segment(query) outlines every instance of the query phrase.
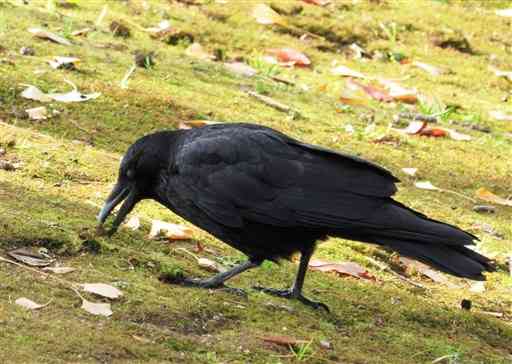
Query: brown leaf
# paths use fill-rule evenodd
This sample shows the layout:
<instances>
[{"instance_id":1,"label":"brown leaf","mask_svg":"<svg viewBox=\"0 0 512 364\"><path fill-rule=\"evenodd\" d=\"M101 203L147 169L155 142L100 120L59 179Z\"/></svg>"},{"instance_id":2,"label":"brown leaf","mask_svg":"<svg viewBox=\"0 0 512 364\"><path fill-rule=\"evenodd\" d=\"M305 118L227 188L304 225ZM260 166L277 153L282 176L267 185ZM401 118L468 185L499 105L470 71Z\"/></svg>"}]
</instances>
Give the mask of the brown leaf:
<instances>
[{"instance_id":1,"label":"brown leaf","mask_svg":"<svg viewBox=\"0 0 512 364\"><path fill-rule=\"evenodd\" d=\"M278 49L274 48L272 49L268 49L266 52L274 56L275 56L280 65L287 66L294 66L305 67L310 66L311 62L307 56L303 53L294 49L290 48L280 48Z\"/></svg>"},{"instance_id":2,"label":"brown leaf","mask_svg":"<svg viewBox=\"0 0 512 364\"><path fill-rule=\"evenodd\" d=\"M512 206L512 200L503 198L496 195L490 191L483 187L481 187L476 191L475 195L482 200L496 204L507 206Z\"/></svg>"},{"instance_id":3,"label":"brown leaf","mask_svg":"<svg viewBox=\"0 0 512 364\"><path fill-rule=\"evenodd\" d=\"M291 337L280 335L271 335L267 336L261 337L262 340L268 343L270 343L282 346L288 347L292 346L292 347L308 343L308 341L304 340L296 339Z\"/></svg>"},{"instance_id":4,"label":"brown leaf","mask_svg":"<svg viewBox=\"0 0 512 364\"><path fill-rule=\"evenodd\" d=\"M188 240L192 238L194 230L192 228L182 225L174 224L165 222L158 220L153 220L152 223L151 229L149 234L149 238L154 238L160 235L164 236L170 240Z\"/></svg>"},{"instance_id":5,"label":"brown leaf","mask_svg":"<svg viewBox=\"0 0 512 364\"><path fill-rule=\"evenodd\" d=\"M215 121L201 120L191 120L187 121L183 121L179 123L179 129L185 130L188 129L200 127L204 126L209 125L219 124L220 123Z\"/></svg>"},{"instance_id":6,"label":"brown leaf","mask_svg":"<svg viewBox=\"0 0 512 364\"><path fill-rule=\"evenodd\" d=\"M350 77L347 81L347 85L348 84L354 85L360 88L368 95L372 98L378 101L385 102L389 102L393 101L393 99L389 94L388 92L383 89L380 88L373 85L366 85L359 82L351 78Z\"/></svg>"},{"instance_id":7,"label":"brown leaf","mask_svg":"<svg viewBox=\"0 0 512 364\"><path fill-rule=\"evenodd\" d=\"M447 283L448 281L446 277L440 273L431 269L426 265L422 263L412 259L405 257L400 257L399 260L406 268L411 269L411 268L415 270L429 278L433 281L439 283Z\"/></svg>"},{"instance_id":8,"label":"brown leaf","mask_svg":"<svg viewBox=\"0 0 512 364\"><path fill-rule=\"evenodd\" d=\"M342 275L347 275L352 276L358 278L362 278L371 280L375 280L375 277L362 267L358 264L353 262L328 262L320 260L311 260L309 263L309 268L314 271L329 272L334 272L338 273Z\"/></svg>"}]
</instances>

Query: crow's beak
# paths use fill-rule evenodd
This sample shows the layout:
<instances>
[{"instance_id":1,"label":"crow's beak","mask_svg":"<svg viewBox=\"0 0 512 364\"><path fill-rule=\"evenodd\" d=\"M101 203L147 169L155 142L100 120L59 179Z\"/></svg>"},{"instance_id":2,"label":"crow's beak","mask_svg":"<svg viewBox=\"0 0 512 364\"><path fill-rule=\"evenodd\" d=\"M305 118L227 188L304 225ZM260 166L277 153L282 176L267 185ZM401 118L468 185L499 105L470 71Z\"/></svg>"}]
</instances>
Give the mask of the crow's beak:
<instances>
[{"instance_id":1,"label":"crow's beak","mask_svg":"<svg viewBox=\"0 0 512 364\"><path fill-rule=\"evenodd\" d=\"M138 196L138 192L135 184L125 184L118 182L114 187L97 217L100 226L102 225L111 213L114 208L124 200L124 202L119 211L113 223L112 228L109 232L109 235L115 234L120 224L124 221L125 217L129 214L135 205L140 199Z\"/></svg>"}]
</instances>

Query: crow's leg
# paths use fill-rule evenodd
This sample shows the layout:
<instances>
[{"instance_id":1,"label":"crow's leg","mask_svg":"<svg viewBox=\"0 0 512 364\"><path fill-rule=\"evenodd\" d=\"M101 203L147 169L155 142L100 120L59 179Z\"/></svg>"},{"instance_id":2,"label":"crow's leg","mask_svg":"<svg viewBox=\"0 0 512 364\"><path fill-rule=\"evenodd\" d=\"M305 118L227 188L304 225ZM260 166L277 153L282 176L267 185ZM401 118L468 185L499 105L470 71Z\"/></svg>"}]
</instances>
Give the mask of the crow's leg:
<instances>
[{"instance_id":1,"label":"crow's leg","mask_svg":"<svg viewBox=\"0 0 512 364\"><path fill-rule=\"evenodd\" d=\"M255 261L249 260L243 263L242 263L227 271L218 274L212 277L205 279L189 278L185 278L181 279L177 282L186 286L202 288L207 288L212 289L221 288L243 295L246 293L241 289L232 288L224 286L224 282L229 279L249 269L259 266L261 263L261 261Z\"/></svg>"},{"instance_id":2,"label":"crow's leg","mask_svg":"<svg viewBox=\"0 0 512 364\"><path fill-rule=\"evenodd\" d=\"M329 312L328 306L320 302L313 301L307 298L302 295L302 290L304 282L306 272L308 268L309 261L314 251L314 246L308 249L301 252L301 258L299 267L294 284L290 289L281 290L272 288L260 287L261 286L252 287L255 289L275 296L292 299L296 299L308 306L315 308L315 309L322 308Z\"/></svg>"}]
</instances>

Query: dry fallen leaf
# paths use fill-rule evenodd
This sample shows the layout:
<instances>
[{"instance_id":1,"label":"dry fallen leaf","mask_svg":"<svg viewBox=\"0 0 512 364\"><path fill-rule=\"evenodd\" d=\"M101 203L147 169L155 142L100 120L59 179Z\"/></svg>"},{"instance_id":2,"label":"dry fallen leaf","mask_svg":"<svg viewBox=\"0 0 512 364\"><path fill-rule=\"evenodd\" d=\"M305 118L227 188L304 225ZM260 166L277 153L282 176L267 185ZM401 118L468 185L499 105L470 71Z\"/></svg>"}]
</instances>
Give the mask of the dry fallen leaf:
<instances>
[{"instance_id":1,"label":"dry fallen leaf","mask_svg":"<svg viewBox=\"0 0 512 364\"><path fill-rule=\"evenodd\" d=\"M427 126L427 123L423 121L411 121L407 127L403 129L393 129L396 131L405 134L413 135L418 134Z\"/></svg>"},{"instance_id":2,"label":"dry fallen leaf","mask_svg":"<svg viewBox=\"0 0 512 364\"><path fill-rule=\"evenodd\" d=\"M129 219L125 224L124 222L123 226L130 229L134 231L139 229L141 224L140 222L140 218L137 216L133 216L129 218Z\"/></svg>"},{"instance_id":3,"label":"dry fallen leaf","mask_svg":"<svg viewBox=\"0 0 512 364\"><path fill-rule=\"evenodd\" d=\"M423 70L424 71L434 76L439 76L443 74L447 73L446 70L440 68L429 64L417 61L412 61L411 64L412 65Z\"/></svg>"},{"instance_id":4,"label":"dry fallen leaf","mask_svg":"<svg viewBox=\"0 0 512 364\"><path fill-rule=\"evenodd\" d=\"M247 64L240 62L235 62L231 63L224 63L225 68L229 70L231 72L238 75L246 77L252 77L258 73L259 72Z\"/></svg>"},{"instance_id":5,"label":"dry fallen leaf","mask_svg":"<svg viewBox=\"0 0 512 364\"><path fill-rule=\"evenodd\" d=\"M378 101L384 102L388 102L393 101L393 99L388 92L380 88L373 85L366 85L361 83L356 80L350 78L347 80L347 84L351 89L355 89L357 87L361 89L368 95L372 98Z\"/></svg>"},{"instance_id":6,"label":"dry fallen leaf","mask_svg":"<svg viewBox=\"0 0 512 364\"><path fill-rule=\"evenodd\" d=\"M9 256L17 260L30 266L43 267L52 264L55 260L48 256L48 255L34 249L26 248L21 248L6 252Z\"/></svg>"},{"instance_id":7,"label":"dry fallen leaf","mask_svg":"<svg viewBox=\"0 0 512 364\"><path fill-rule=\"evenodd\" d=\"M207 53L199 43L193 43L187 48L185 52L188 56L204 60L211 60L215 58L212 54Z\"/></svg>"},{"instance_id":8,"label":"dry fallen leaf","mask_svg":"<svg viewBox=\"0 0 512 364\"><path fill-rule=\"evenodd\" d=\"M417 168L402 168L402 171L406 174L410 176L415 176L416 172L417 172Z\"/></svg>"},{"instance_id":9,"label":"dry fallen leaf","mask_svg":"<svg viewBox=\"0 0 512 364\"><path fill-rule=\"evenodd\" d=\"M485 287L485 282L481 281L476 282L472 283L469 289L470 292L477 293L481 293L485 292L486 288Z\"/></svg>"},{"instance_id":10,"label":"dry fallen leaf","mask_svg":"<svg viewBox=\"0 0 512 364\"><path fill-rule=\"evenodd\" d=\"M256 20L260 24L266 25L277 24L283 26L287 26L287 23L284 18L280 16L280 15L267 5L263 4L259 4L252 10L252 15Z\"/></svg>"},{"instance_id":11,"label":"dry fallen leaf","mask_svg":"<svg viewBox=\"0 0 512 364\"><path fill-rule=\"evenodd\" d=\"M440 190L439 188L433 185L432 184L430 181L419 181L414 184L415 186L416 187L420 189L431 190Z\"/></svg>"},{"instance_id":12,"label":"dry fallen leaf","mask_svg":"<svg viewBox=\"0 0 512 364\"><path fill-rule=\"evenodd\" d=\"M146 28L145 30L148 32L153 33L159 33L166 32L171 29L171 25L169 21L167 20L163 20L155 27Z\"/></svg>"},{"instance_id":13,"label":"dry fallen leaf","mask_svg":"<svg viewBox=\"0 0 512 364\"><path fill-rule=\"evenodd\" d=\"M405 88L396 82L394 81L383 79L379 79L380 84L387 88L388 93L392 100L399 101L404 103L413 104L418 101L418 93L416 89L409 89Z\"/></svg>"},{"instance_id":14,"label":"dry fallen leaf","mask_svg":"<svg viewBox=\"0 0 512 364\"><path fill-rule=\"evenodd\" d=\"M179 129L185 130L193 128L202 127L202 126L218 124L220 122L215 121L201 120L190 120L188 121L184 121L180 122L179 127Z\"/></svg>"},{"instance_id":15,"label":"dry fallen leaf","mask_svg":"<svg viewBox=\"0 0 512 364\"><path fill-rule=\"evenodd\" d=\"M499 9L495 11L496 15L506 17L512 17L512 8L508 8L506 9Z\"/></svg>"},{"instance_id":16,"label":"dry fallen leaf","mask_svg":"<svg viewBox=\"0 0 512 364\"><path fill-rule=\"evenodd\" d=\"M489 114L489 116L499 121L512 121L512 114L508 114L502 111L490 111Z\"/></svg>"},{"instance_id":17,"label":"dry fallen leaf","mask_svg":"<svg viewBox=\"0 0 512 364\"><path fill-rule=\"evenodd\" d=\"M375 280L375 277L372 275L365 269L358 264L353 262L329 262L318 260L311 260L309 263L309 268L314 271L329 272L334 272L338 273L342 275L347 275L352 276L358 278L362 278L366 279Z\"/></svg>"},{"instance_id":18,"label":"dry fallen leaf","mask_svg":"<svg viewBox=\"0 0 512 364\"><path fill-rule=\"evenodd\" d=\"M108 317L112 315L111 305L108 303L96 303L88 301L87 300L82 298L82 304L81 308L90 313L95 315L99 315Z\"/></svg>"},{"instance_id":19,"label":"dry fallen leaf","mask_svg":"<svg viewBox=\"0 0 512 364\"><path fill-rule=\"evenodd\" d=\"M204 268L212 272L220 272L221 270L217 264L213 261L207 258L198 258L197 261L198 265L202 268Z\"/></svg>"},{"instance_id":20,"label":"dry fallen leaf","mask_svg":"<svg viewBox=\"0 0 512 364\"><path fill-rule=\"evenodd\" d=\"M482 200L496 204L507 206L512 206L512 200L503 198L496 195L490 191L483 187L481 187L476 191L475 195Z\"/></svg>"},{"instance_id":21,"label":"dry fallen leaf","mask_svg":"<svg viewBox=\"0 0 512 364\"><path fill-rule=\"evenodd\" d=\"M290 48L282 48L278 49L274 48L272 49L268 49L266 52L274 56L275 56L280 65L285 66L296 66L305 67L310 66L311 62L307 56L303 53L294 49Z\"/></svg>"},{"instance_id":22,"label":"dry fallen leaf","mask_svg":"<svg viewBox=\"0 0 512 364\"><path fill-rule=\"evenodd\" d=\"M405 257L400 257L399 260L406 268L411 269L411 268L429 278L433 281L437 283L442 283L450 285L454 287L456 286L450 283L446 277L443 274L432 269L425 264L409 258Z\"/></svg>"},{"instance_id":23,"label":"dry fallen leaf","mask_svg":"<svg viewBox=\"0 0 512 364\"><path fill-rule=\"evenodd\" d=\"M72 45L67 39L50 32L43 30L39 28L29 28L28 31L38 38L49 40L60 44L69 46Z\"/></svg>"},{"instance_id":24,"label":"dry fallen leaf","mask_svg":"<svg viewBox=\"0 0 512 364\"><path fill-rule=\"evenodd\" d=\"M351 69L345 66L341 65L340 65L330 70L333 75L337 75L347 77L362 78L364 79L368 77L362 73Z\"/></svg>"},{"instance_id":25,"label":"dry fallen leaf","mask_svg":"<svg viewBox=\"0 0 512 364\"><path fill-rule=\"evenodd\" d=\"M31 120L43 120L47 119L48 115L46 107L42 106L43 107L39 107L27 109L25 111L28 115Z\"/></svg>"},{"instance_id":26,"label":"dry fallen leaf","mask_svg":"<svg viewBox=\"0 0 512 364\"><path fill-rule=\"evenodd\" d=\"M183 225L173 224L158 220L152 220L152 224L151 229L149 234L149 238L154 238L161 235L165 236L168 240L188 240L192 238L194 230L191 228Z\"/></svg>"},{"instance_id":27,"label":"dry fallen leaf","mask_svg":"<svg viewBox=\"0 0 512 364\"><path fill-rule=\"evenodd\" d=\"M22 297L23 298L19 298L15 301L15 305L16 304L30 310L37 309L44 307L43 305L35 303L36 302L32 301L29 299Z\"/></svg>"},{"instance_id":28,"label":"dry fallen leaf","mask_svg":"<svg viewBox=\"0 0 512 364\"><path fill-rule=\"evenodd\" d=\"M46 272L50 272L56 274L65 274L70 273L76 271L76 268L68 267L46 267L41 269Z\"/></svg>"},{"instance_id":29,"label":"dry fallen leaf","mask_svg":"<svg viewBox=\"0 0 512 364\"><path fill-rule=\"evenodd\" d=\"M52 68L56 69L63 68L67 69L71 69L75 68L78 62L80 62L80 59L75 57L68 57L58 56L48 61L48 62Z\"/></svg>"},{"instance_id":30,"label":"dry fallen leaf","mask_svg":"<svg viewBox=\"0 0 512 364\"><path fill-rule=\"evenodd\" d=\"M36 310L44 307L48 305L51 302L49 302L46 304L42 305L35 302L31 300L24 297L23 297L16 299L15 304L16 304L30 310Z\"/></svg>"},{"instance_id":31,"label":"dry fallen leaf","mask_svg":"<svg viewBox=\"0 0 512 364\"><path fill-rule=\"evenodd\" d=\"M296 339L291 337L279 335L268 335L270 336L265 336L260 338L265 342L274 344L287 347L300 345L308 343L308 341L304 340Z\"/></svg>"},{"instance_id":32,"label":"dry fallen leaf","mask_svg":"<svg viewBox=\"0 0 512 364\"><path fill-rule=\"evenodd\" d=\"M27 99L30 99L43 102L49 102L53 99L39 89L37 87L29 85L21 94L21 96Z\"/></svg>"},{"instance_id":33,"label":"dry fallen leaf","mask_svg":"<svg viewBox=\"0 0 512 364\"><path fill-rule=\"evenodd\" d=\"M460 133L454 130L446 128L440 128L440 129L445 131L451 139L459 141L468 141L472 140L472 137L468 135Z\"/></svg>"},{"instance_id":34,"label":"dry fallen leaf","mask_svg":"<svg viewBox=\"0 0 512 364\"><path fill-rule=\"evenodd\" d=\"M112 299L116 299L123 295L121 291L115 287L107 284L101 283L86 283L79 285L84 291L98 295L104 297Z\"/></svg>"},{"instance_id":35,"label":"dry fallen leaf","mask_svg":"<svg viewBox=\"0 0 512 364\"><path fill-rule=\"evenodd\" d=\"M43 102L49 102L53 100L67 103L70 102L81 102L90 100L99 97L102 93L82 94L79 92L74 84L69 81L65 80L68 83L73 87L73 90L67 93L56 93L46 94L36 87L31 85L27 85L28 87L21 94L22 97Z\"/></svg>"}]
</instances>

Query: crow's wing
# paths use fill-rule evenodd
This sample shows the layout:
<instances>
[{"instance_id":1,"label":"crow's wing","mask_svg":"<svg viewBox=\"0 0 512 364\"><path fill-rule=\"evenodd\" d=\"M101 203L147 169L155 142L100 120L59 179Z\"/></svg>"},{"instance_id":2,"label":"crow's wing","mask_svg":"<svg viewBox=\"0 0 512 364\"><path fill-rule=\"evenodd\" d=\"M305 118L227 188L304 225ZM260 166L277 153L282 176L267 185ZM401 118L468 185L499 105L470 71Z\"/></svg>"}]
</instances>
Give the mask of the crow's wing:
<instances>
[{"instance_id":1,"label":"crow's wing","mask_svg":"<svg viewBox=\"0 0 512 364\"><path fill-rule=\"evenodd\" d=\"M232 227L242 227L245 220L280 226L338 227L345 222L359 221L364 224L364 219L381 207L396 190L395 183L397 179L384 169L364 160L300 142L267 128L247 128L240 125L227 128L217 128L209 127L197 129L186 136L176 154L171 181L172 187L181 197L189 200L218 223Z\"/></svg>"}]
</instances>

